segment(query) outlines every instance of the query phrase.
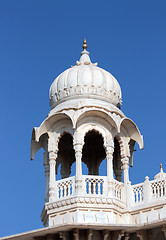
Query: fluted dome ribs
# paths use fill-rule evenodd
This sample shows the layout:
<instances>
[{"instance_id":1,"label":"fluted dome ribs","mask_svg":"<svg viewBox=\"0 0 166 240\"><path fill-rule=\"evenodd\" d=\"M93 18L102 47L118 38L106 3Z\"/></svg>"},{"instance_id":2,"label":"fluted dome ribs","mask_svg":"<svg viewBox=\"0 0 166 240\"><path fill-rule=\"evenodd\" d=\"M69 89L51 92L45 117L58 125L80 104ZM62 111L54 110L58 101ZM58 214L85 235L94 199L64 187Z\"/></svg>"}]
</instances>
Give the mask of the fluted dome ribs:
<instances>
[{"instance_id":1,"label":"fluted dome ribs","mask_svg":"<svg viewBox=\"0 0 166 240\"><path fill-rule=\"evenodd\" d=\"M121 89L119 84L115 78L108 72L101 68L97 67L97 63L93 64L89 57L89 52L84 49L81 53L81 57L79 61L76 62L76 66L72 67L68 69L62 73L55 79L50 88L49 96L51 109L53 108L61 102L68 99L81 98L87 97L93 99L97 99L98 98L105 101L109 102L116 106L120 106L122 101L121 100Z\"/></svg>"}]
</instances>

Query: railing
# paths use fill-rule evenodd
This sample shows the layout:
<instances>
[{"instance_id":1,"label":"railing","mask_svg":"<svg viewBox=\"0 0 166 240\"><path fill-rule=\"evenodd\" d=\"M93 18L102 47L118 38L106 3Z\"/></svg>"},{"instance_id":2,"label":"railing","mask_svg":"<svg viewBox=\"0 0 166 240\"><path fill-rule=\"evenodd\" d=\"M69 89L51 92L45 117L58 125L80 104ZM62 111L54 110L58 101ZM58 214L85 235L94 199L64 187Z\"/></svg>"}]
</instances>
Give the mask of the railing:
<instances>
[{"instance_id":1,"label":"railing","mask_svg":"<svg viewBox=\"0 0 166 240\"><path fill-rule=\"evenodd\" d=\"M98 176L86 175L81 176L83 177L83 182L84 190L85 194L92 195L90 194L97 195L106 195L106 191L107 179L105 176Z\"/></svg>"},{"instance_id":2,"label":"railing","mask_svg":"<svg viewBox=\"0 0 166 240\"><path fill-rule=\"evenodd\" d=\"M132 188L134 196L134 201L135 203L139 203L142 202L144 198L143 194L143 190L144 190L143 184L135 184L137 185L133 185Z\"/></svg>"},{"instance_id":3,"label":"railing","mask_svg":"<svg viewBox=\"0 0 166 240\"><path fill-rule=\"evenodd\" d=\"M130 207L131 206L135 207L146 203L150 203L160 199L166 198L166 179L162 179L149 181L148 177L143 183L132 185L125 185L121 182L114 179L111 185L108 185L108 181L106 176L83 175L81 179L82 183L82 195L88 197L102 197L106 198L111 197L126 203L126 200ZM57 181L55 187L55 199L58 200L68 198L75 195L75 176L71 177ZM111 195L109 191L112 191Z\"/></svg>"},{"instance_id":4,"label":"railing","mask_svg":"<svg viewBox=\"0 0 166 240\"><path fill-rule=\"evenodd\" d=\"M56 181L56 185L55 189L56 189L55 191L56 195L56 199L60 199L68 197L74 195L75 187L75 176L73 177L71 177L64 179Z\"/></svg>"},{"instance_id":5,"label":"railing","mask_svg":"<svg viewBox=\"0 0 166 240\"><path fill-rule=\"evenodd\" d=\"M152 181L151 182L151 189L152 197L153 199L160 198L164 196L165 196L165 189L166 191L165 186L165 182L164 180L160 180L158 181L154 180Z\"/></svg>"},{"instance_id":6,"label":"railing","mask_svg":"<svg viewBox=\"0 0 166 240\"><path fill-rule=\"evenodd\" d=\"M102 196L107 197L108 195L108 188L107 177L105 176L84 175L83 175L82 177L82 181L83 195L88 196ZM57 200L69 197L74 195L75 191L75 176L73 177L71 177L56 181L55 192L55 197ZM117 199L122 200L123 196L124 188L124 184L114 179L112 184L112 192L113 190L112 197L113 197Z\"/></svg>"},{"instance_id":7,"label":"railing","mask_svg":"<svg viewBox=\"0 0 166 240\"><path fill-rule=\"evenodd\" d=\"M124 185L123 183L118 181L114 179L114 197L121 200L123 199Z\"/></svg>"},{"instance_id":8,"label":"railing","mask_svg":"<svg viewBox=\"0 0 166 240\"><path fill-rule=\"evenodd\" d=\"M149 181L149 179L147 178L144 183L133 185L131 187L132 192L131 195L131 205L135 206L141 204L154 202L155 201L164 198L162 197L166 197L166 179L162 179Z\"/></svg>"}]
</instances>

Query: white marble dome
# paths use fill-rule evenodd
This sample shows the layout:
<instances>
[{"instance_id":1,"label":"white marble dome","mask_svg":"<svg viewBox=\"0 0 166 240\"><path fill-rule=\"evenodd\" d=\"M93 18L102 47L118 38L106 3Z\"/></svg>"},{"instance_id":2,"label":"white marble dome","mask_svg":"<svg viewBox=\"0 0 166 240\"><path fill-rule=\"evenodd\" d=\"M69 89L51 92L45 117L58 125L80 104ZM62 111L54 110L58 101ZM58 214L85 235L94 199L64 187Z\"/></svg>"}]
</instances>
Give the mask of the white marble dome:
<instances>
[{"instance_id":1,"label":"white marble dome","mask_svg":"<svg viewBox=\"0 0 166 240\"><path fill-rule=\"evenodd\" d=\"M120 108L121 102L121 89L119 84L115 78L108 72L101 68L97 67L97 63L93 64L89 57L89 53L84 47L84 51L81 52L81 56L80 61L76 61L76 65L66 70L57 77L52 84L50 88L49 95L50 104L51 108L53 108L60 103L67 100L72 99L88 98L93 99L98 99L106 101Z\"/></svg>"}]
</instances>

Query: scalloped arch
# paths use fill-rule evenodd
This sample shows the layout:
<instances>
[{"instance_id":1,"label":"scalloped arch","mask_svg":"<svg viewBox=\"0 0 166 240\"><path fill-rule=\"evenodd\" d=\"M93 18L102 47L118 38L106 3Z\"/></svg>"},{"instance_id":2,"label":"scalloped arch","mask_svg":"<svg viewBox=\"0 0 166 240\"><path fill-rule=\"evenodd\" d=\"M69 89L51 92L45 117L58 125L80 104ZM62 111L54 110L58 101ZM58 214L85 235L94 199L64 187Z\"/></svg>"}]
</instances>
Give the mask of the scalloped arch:
<instances>
[{"instance_id":1,"label":"scalloped arch","mask_svg":"<svg viewBox=\"0 0 166 240\"><path fill-rule=\"evenodd\" d=\"M140 149L143 149L144 145L143 147L143 136L141 135L139 130L135 123L130 119L128 118L123 118L120 123L119 128L120 132L121 130L121 128L124 127L127 131L128 134L130 138L137 142L139 145Z\"/></svg>"},{"instance_id":2,"label":"scalloped arch","mask_svg":"<svg viewBox=\"0 0 166 240\"><path fill-rule=\"evenodd\" d=\"M105 111L101 109L102 110L90 109L91 110L88 109L86 110L75 119L75 124L76 126L78 122L82 119L86 117L90 117L88 116L95 117L99 117L104 119L112 126L118 131L118 126L114 119L111 115L112 114L110 114Z\"/></svg>"},{"instance_id":3,"label":"scalloped arch","mask_svg":"<svg viewBox=\"0 0 166 240\"><path fill-rule=\"evenodd\" d=\"M68 115L65 113L57 113L49 117L45 120L42 123L38 129L37 128L36 135L36 141L39 142L40 137L45 133L49 131L53 124L54 124L58 121L66 119L70 120L73 127L73 122L69 115Z\"/></svg>"},{"instance_id":4,"label":"scalloped arch","mask_svg":"<svg viewBox=\"0 0 166 240\"><path fill-rule=\"evenodd\" d=\"M113 145L113 140L111 134L108 130L108 129L101 125L100 126L98 122L97 122L92 124L86 123L85 123L82 125L80 125L74 135L74 140L75 142L78 141L82 144L84 144L84 138L85 136L88 132L93 130L97 132L102 135L104 142L104 144L105 148L109 140L110 141L111 141Z\"/></svg>"}]
</instances>

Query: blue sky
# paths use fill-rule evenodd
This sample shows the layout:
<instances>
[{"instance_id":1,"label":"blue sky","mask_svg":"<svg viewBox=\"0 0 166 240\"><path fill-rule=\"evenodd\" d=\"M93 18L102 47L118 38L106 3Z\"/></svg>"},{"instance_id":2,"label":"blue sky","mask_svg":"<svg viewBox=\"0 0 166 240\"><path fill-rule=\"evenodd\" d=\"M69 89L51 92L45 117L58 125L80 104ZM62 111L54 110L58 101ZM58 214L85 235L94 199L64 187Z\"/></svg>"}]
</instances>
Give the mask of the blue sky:
<instances>
[{"instance_id":1,"label":"blue sky","mask_svg":"<svg viewBox=\"0 0 166 240\"><path fill-rule=\"evenodd\" d=\"M39 151L34 161L30 161L30 145L32 128L39 125L46 117L50 109L48 95L49 88L55 77L75 63L79 59L82 48L83 37L87 38L88 48L92 62L98 62L99 66L112 73L120 83L122 89L123 99L122 111L137 124L144 137L145 150L137 149L134 156L134 166L130 171L130 179L133 184L144 181L146 174L152 179L159 170L161 161L166 171L165 142L166 130L165 126L166 120L165 96L166 88L166 1L136 1L132 0L102 1L59 1L51 0L47 1L39 0L0 0L0 28L1 32L0 43L0 100L1 116L0 121L1 127L0 150L0 187L1 191L0 206L0 236L3 236L26 231L42 227L40 216L44 202L44 180L43 151Z\"/></svg>"}]
</instances>

